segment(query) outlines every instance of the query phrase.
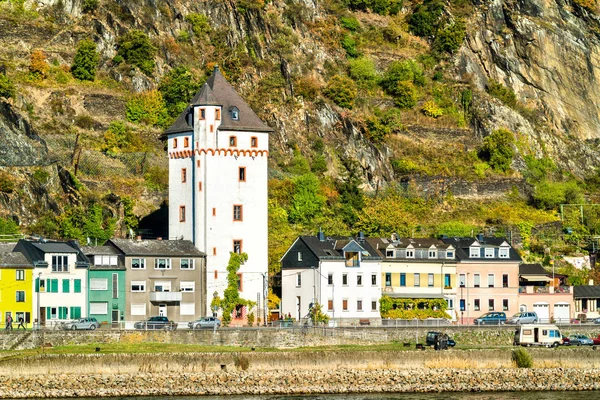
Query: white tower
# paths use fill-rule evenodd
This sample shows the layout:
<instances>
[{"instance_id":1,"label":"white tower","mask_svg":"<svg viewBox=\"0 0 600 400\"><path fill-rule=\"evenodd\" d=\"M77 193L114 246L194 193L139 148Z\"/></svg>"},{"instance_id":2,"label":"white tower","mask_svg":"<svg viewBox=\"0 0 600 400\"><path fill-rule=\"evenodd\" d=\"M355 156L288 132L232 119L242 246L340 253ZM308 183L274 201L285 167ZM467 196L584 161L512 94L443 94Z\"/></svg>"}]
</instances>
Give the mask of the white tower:
<instances>
[{"instance_id":1,"label":"white tower","mask_svg":"<svg viewBox=\"0 0 600 400\"><path fill-rule=\"evenodd\" d=\"M267 167L269 134L273 130L265 125L237 93L216 67L212 75L177 120L165 133L168 140L169 168L169 239L190 239L198 249L206 253L207 274L206 279L208 308L215 292L222 298L224 290L227 286L227 265L232 251L248 253L248 261L238 270L240 297L254 301L260 300L262 310L265 297L263 283L268 271L268 197L267 188L268 176Z\"/></svg>"}]
</instances>

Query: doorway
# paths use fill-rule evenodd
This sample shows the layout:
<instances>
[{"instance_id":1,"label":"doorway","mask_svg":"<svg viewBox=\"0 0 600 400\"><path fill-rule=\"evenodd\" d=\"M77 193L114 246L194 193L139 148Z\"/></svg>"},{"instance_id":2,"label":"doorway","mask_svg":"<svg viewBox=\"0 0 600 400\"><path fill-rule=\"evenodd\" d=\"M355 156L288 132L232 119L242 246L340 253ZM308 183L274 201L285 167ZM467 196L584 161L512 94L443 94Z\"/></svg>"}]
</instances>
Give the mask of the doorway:
<instances>
[{"instance_id":1,"label":"doorway","mask_svg":"<svg viewBox=\"0 0 600 400\"><path fill-rule=\"evenodd\" d=\"M165 304L159 304L159 316L162 316L167 317L167 305Z\"/></svg>"},{"instance_id":2,"label":"doorway","mask_svg":"<svg viewBox=\"0 0 600 400\"><path fill-rule=\"evenodd\" d=\"M40 307L40 311L39 314L40 318L39 325L40 327L46 325L46 307Z\"/></svg>"},{"instance_id":3,"label":"doorway","mask_svg":"<svg viewBox=\"0 0 600 400\"><path fill-rule=\"evenodd\" d=\"M112 323L112 327L114 328L118 328L119 326L119 310L112 310L112 319L111 317Z\"/></svg>"}]
</instances>

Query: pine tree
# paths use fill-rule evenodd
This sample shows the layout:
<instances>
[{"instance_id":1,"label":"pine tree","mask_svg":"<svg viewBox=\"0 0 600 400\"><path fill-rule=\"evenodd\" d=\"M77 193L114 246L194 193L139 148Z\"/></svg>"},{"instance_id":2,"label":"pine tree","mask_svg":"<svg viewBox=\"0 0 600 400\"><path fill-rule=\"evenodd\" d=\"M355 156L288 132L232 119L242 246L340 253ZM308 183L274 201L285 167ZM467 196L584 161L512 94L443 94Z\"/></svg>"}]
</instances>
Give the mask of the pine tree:
<instances>
[{"instance_id":1,"label":"pine tree","mask_svg":"<svg viewBox=\"0 0 600 400\"><path fill-rule=\"evenodd\" d=\"M99 56L96 50L96 44L91 40L81 40L78 45L77 51L75 55L71 69L72 75L79 80L84 80L93 81L95 78L96 70L99 60Z\"/></svg>"}]
</instances>

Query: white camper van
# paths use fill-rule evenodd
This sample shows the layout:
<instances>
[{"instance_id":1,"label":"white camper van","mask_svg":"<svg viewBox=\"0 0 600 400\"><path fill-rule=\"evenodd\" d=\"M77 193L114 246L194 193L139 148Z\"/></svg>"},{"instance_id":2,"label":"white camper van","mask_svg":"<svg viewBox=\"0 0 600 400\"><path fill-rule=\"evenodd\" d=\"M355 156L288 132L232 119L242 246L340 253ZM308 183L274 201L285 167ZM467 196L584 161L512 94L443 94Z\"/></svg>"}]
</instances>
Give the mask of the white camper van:
<instances>
[{"instance_id":1,"label":"white camper van","mask_svg":"<svg viewBox=\"0 0 600 400\"><path fill-rule=\"evenodd\" d=\"M523 324L516 329L513 344L517 346L534 346L557 347L563 343L561 333L558 327L552 324Z\"/></svg>"}]
</instances>

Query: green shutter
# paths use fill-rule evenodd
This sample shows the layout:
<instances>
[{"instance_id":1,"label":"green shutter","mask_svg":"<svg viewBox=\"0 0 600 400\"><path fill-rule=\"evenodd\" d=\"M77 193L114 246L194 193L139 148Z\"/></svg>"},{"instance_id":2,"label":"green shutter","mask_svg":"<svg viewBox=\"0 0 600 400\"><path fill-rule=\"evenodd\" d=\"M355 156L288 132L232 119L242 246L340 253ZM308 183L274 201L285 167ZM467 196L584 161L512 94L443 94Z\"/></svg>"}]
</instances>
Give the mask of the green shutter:
<instances>
[{"instance_id":1,"label":"green shutter","mask_svg":"<svg viewBox=\"0 0 600 400\"><path fill-rule=\"evenodd\" d=\"M58 312L58 318L61 319L66 319L67 317L67 307L59 307Z\"/></svg>"},{"instance_id":2,"label":"green shutter","mask_svg":"<svg viewBox=\"0 0 600 400\"><path fill-rule=\"evenodd\" d=\"M81 280L79 279L75 279L74 282L74 293L81 293Z\"/></svg>"},{"instance_id":3,"label":"green shutter","mask_svg":"<svg viewBox=\"0 0 600 400\"><path fill-rule=\"evenodd\" d=\"M63 279L62 284L62 292L65 293L69 293L70 289L70 280L68 279Z\"/></svg>"},{"instance_id":4,"label":"green shutter","mask_svg":"<svg viewBox=\"0 0 600 400\"><path fill-rule=\"evenodd\" d=\"M35 280L35 292L37 293L39 292L39 288L40 280L41 279L37 278Z\"/></svg>"},{"instance_id":5,"label":"green shutter","mask_svg":"<svg viewBox=\"0 0 600 400\"><path fill-rule=\"evenodd\" d=\"M52 279L51 282L51 288L50 292L53 293L58 293L58 279Z\"/></svg>"},{"instance_id":6,"label":"green shutter","mask_svg":"<svg viewBox=\"0 0 600 400\"><path fill-rule=\"evenodd\" d=\"M70 307L70 318L72 319L76 319L81 318L81 307Z\"/></svg>"},{"instance_id":7,"label":"green shutter","mask_svg":"<svg viewBox=\"0 0 600 400\"><path fill-rule=\"evenodd\" d=\"M51 307L46 307L47 320L50 320L51 318Z\"/></svg>"}]
</instances>

